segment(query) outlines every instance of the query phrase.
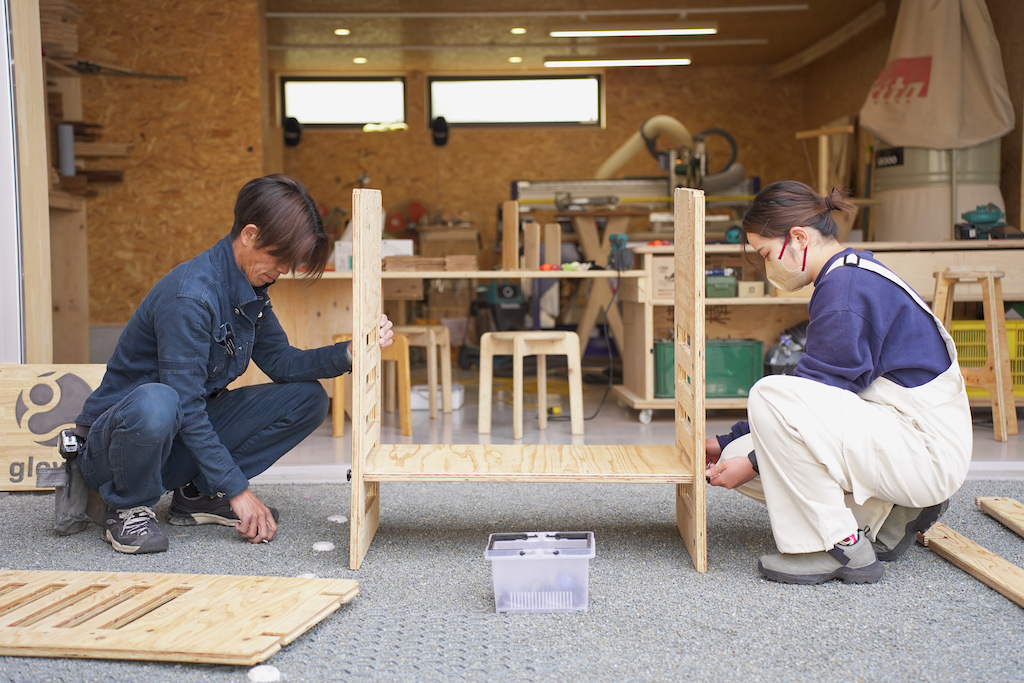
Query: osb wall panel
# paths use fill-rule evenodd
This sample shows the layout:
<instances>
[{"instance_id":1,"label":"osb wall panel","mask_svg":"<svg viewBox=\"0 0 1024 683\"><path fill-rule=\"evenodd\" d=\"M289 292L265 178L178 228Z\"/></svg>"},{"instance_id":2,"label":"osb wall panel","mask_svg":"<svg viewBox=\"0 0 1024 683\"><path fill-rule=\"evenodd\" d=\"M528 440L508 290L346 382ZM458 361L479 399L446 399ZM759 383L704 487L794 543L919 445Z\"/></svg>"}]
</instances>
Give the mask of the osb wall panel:
<instances>
[{"instance_id":1,"label":"osb wall panel","mask_svg":"<svg viewBox=\"0 0 1024 683\"><path fill-rule=\"evenodd\" d=\"M123 183L90 184L99 194L87 201L91 324L123 324L154 283L174 266L213 244L230 230L234 198L245 181L262 174L263 158L260 127L259 4L250 0L76 0L83 14L79 29L81 58L126 67L134 72L187 76L187 82L112 76L88 75L82 77L84 119L104 125L102 141L134 144L130 157L90 160L88 168L115 168L124 170Z\"/></svg>"},{"instance_id":2,"label":"osb wall panel","mask_svg":"<svg viewBox=\"0 0 1024 683\"><path fill-rule=\"evenodd\" d=\"M447 146L436 148L426 123L425 104L426 77L421 73L407 75L409 131L377 133L306 128L299 146L283 151L283 169L306 183L320 202L350 209L352 185L361 172L370 174L370 186L382 189L386 210L409 198L423 201L440 213L466 212L474 217L483 239L482 268L496 264L497 206L508 197L512 180L590 179L603 161L633 134L644 120L659 114L673 115L695 134L710 127L724 128L738 140L739 160L749 175L759 175L764 183L791 177L809 179L805 160L794 135L801 125L803 88L797 76L767 83L758 67L687 67L675 68L610 70L606 73L607 121L606 129L524 128L500 129L451 129ZM622 169L618 175L660 175L654 159L642 152ZM711 170L719 170L726 159L725 146L713 139ZM664 138L658 148L671 146ZM547 103L536 102L539 110Z\"/></svg>"}]
</instances>

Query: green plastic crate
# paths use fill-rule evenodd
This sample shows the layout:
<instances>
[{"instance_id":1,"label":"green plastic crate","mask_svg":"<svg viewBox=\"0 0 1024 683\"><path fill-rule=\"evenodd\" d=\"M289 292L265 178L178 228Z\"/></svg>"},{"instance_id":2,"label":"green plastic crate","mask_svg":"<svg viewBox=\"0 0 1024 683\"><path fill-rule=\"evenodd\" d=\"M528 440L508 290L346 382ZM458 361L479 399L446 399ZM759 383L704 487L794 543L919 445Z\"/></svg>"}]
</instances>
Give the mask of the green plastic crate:
<instances>
[{"instance_id":1,"label":"green plastic crate","mask_svg":"<svg viewBox=\"0 0 1024 683\"><path fill-rule=\"evenodd\" d=\"M706 378L705 389L707 398L746 398L754 383L763 376L763 342L759 340L745 339L707 339L705 347Z\"/></svg>"},{"instance_id":2,"label":"green plastic crate","mask_svg":"<svg viewBox=\"0 0 1024 683\"><path fill-rule=\"evenodd\" d=\"M706 298L731 298L737 296L737 279L733 276L705 276L706 294Z\"/></svg>"},{"instance_id":3,"label":"green plastic crate","mask_svg":"<svg viewBox=\"0 0 1024 683\"><path fill-rule=\"evenodd\" d=\"M659 398L674 398L674 342L670 340L654 340L654 360L655 368L654 397Z\"/></svg>"}]
</instances>

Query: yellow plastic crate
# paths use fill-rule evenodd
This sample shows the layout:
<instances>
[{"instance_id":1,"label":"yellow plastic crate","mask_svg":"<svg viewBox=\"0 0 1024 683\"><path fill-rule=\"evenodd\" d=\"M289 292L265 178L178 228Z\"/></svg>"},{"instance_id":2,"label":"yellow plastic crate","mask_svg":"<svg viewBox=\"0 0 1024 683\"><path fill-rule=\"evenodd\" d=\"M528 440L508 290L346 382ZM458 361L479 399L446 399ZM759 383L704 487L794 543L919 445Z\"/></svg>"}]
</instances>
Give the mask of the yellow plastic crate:
<instances>
[{"instance_id":1,"label":"yellow plastic crate","mask_svg":"<svg viewBox=\"0 0 1024 683\"><path fill-rule=\"evenodd\" d=\"M960 321L954 320L951 324L951 334L957 349L960 366L964 368L980 367L987 359L985 321ZM1024 321L1006 321L1008 350L1010 361L1014 397L1024 397ZM968 397L989 397L988 391L975 387L967 387Z\"/></svg>"}]
</instances>

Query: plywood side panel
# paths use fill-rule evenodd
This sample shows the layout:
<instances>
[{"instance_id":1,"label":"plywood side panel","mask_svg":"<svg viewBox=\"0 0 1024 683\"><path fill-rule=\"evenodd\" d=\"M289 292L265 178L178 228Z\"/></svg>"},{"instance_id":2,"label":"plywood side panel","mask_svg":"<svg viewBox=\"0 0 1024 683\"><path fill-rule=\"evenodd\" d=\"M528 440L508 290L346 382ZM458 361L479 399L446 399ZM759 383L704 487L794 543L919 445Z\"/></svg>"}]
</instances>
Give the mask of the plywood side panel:
<instances>
[{"instance_id":1,"label":"plywood side panel","mask_svg":"<svg viewBox=\"0 0 1024 683\"><path fill-rule=\"evenodd\" d=\"M353 290L352 388L353 402L352 425L353 429L352 446L350 569L358 569L379 524L379 484L364 481L364 469L371 452L380 443L381 399L380 373L381 351L379 344L379 321L382 313L381 278L382 267L381 252L382 198L380 190L356 188L353 192L353 269L352 286Z\"/></svg>"},{"instance_id":2,"label":"plywood side panel","mask_svg":"<svg viewBox=\"0 0 1024 683\"><path fill-rule=\"evenodd\" d=\"M701 476L705 462L705 293L704 289L705 239L705 204L703 191L678 188L675 192L674 276L675 280L675 343L676 445L685 461L695 474L695 483L677 486L677 524L697 572L705 572L707 567L706 490Z\"/></svg>"}]
</instances>

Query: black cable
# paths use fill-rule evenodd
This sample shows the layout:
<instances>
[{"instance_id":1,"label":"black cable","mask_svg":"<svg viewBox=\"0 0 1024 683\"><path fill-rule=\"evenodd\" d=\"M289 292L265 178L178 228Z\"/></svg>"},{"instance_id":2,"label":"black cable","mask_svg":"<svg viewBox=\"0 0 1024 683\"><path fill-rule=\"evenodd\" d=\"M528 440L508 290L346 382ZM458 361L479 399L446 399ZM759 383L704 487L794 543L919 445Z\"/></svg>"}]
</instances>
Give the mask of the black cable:
<instances>
[{"instance_id":1,"label":"black cable","mask_svg":"<svg viewBox=\"0 0 1024 683\"><path fill-rule=\"evenodd\" d=\"M608 313L615 302L617 298L618 291L621 286L622 269L621 268L621 261L616 260L616 269L618 276L617 284L612 297L608 305L604 311L604 336L608 358L608 384L600 402L594 413L588 417L584 417L584 421L589 421L596 417L600 412L613 386L614 372L614 362L609 335ZM548 416L550 421L566 421L572 418L568 415ZM582 371L582 357L581 359L581 373Z\"/></svg>"}]
</instances>

